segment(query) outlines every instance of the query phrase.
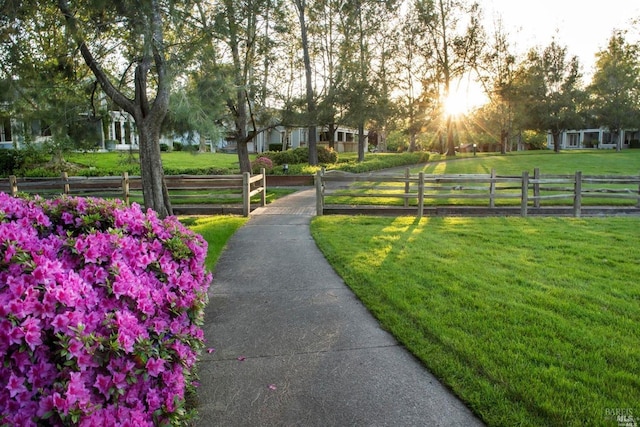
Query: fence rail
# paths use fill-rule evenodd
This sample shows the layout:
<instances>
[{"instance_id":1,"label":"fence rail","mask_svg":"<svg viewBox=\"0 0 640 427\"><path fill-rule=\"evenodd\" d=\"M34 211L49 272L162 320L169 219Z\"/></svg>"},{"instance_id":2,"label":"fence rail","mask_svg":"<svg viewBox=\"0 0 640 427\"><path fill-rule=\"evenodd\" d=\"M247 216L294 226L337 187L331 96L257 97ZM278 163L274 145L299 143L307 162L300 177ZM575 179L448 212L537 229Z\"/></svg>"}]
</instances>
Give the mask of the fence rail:
<instances>
[{"instance_id":1,"label":"fence rail","mask_svg":"<svg viewBox=\"0 0 640 427\"><path fill-rule=\"evenodd\" d=\"M46 198L68 195L89 197L118 198L129 204L132 198L142 198L142 182L140 176L130 176L125 172L122 176L104 177L69 177L65 172L56 178L19 178L13 175L0 184L0 190L15 196L20 193L37 194ZM165 182L172 200L206 199L227 200L231 202L242 202L242 212L244 216L248 216L251 210L251 197L260 194L260 206L266 206L266 176L264 168L260 174L252 175L247 172L242 174L234 175L181 175L165 176Z\"/></svg>"},{"instance_id":2,"label":"fence rail","mask_svg":"<svg viewBox=\"0 0 640 427\"><path fill-rule=\"evenodd\" d=\"M584 175L579 171L571 175L542 175L537 167L532 177L527 170L519 176L498 175L494 169L488 174L426 174L410 175L408 167L403 176L381 175L360 175L331 171L319 171L315 178L317 201L316 205L317 215L322 215L327 211L343 211L357 199L400 199L406 212L415 212L418 218L423 217L426 202L433 206L449 208L449 213L453 206L463 207L458 203L453 205L452 201L473 200L472 205L479 208L478 200L486 200L484 208L491 212L503 211L506 206L516 206L519 199L519 215L525 217L534 209L540 209L543 203L547 206L571 206L573 216L580 217L585 206L583 198L592 198L588 206L611 207L610 200L615 200L615 205L632 205L636 209L640 209L640 176ZM327 204L327 200L339 200L343 199L342 203ZM379 206L367 206L369 210L384 209ZM384 207L389 207L387 202Z\"/></svg>"}]
</instances>

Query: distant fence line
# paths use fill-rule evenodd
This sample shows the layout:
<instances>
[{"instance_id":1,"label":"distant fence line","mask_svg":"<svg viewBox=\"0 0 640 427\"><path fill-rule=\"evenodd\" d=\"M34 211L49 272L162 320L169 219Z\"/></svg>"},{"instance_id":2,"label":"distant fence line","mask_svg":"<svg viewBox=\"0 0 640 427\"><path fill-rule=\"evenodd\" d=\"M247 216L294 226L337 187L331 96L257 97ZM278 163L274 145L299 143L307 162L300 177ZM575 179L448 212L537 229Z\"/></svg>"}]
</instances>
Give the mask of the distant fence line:
<instances>
[{"instance_id":1,"label":"distant fence line","mask_svg":"<svg viewBox=\"0 0 640 427\"><path fill-rule=\"evenodd\" d=\"M120 176L92 177L69 177L65 171L59 178L18 178L12 175L8 180L8 185L0 186L0 191L5 191L14 196L20 193L37 194L46 198L55 197L63 194L68 195L88 197L119 198L129 205L132 197L142 197L142 187L141 176L129 176L126 171ZM261 194L260 206L266 206L266 176L264 168L260 174L252 175L247 172L236 175L173 175L165 176L165 181L171 199L227 199L233 202L242 201L242 212L244 216L248 216L251 209L251 197ZM212 190L211 194L194 194L195 191Z\"/></svg>"},{"instance_id":2,"label":"distant fence line","mask_svg":"<svg viewBox=\"0 0 640 427\"><path fill-rule=\"evenodd\" d=\"M497 201L509 199L519 199L519 214L525 218L532 208L539 209L543 202L554 200L572 200L572 213L576 218L581 216L584 198L631 200L635 201L635 208L640 208L640 176L584 175L579 171L571 175L540 174L539 168L535 169L532 177L528 171L524 171L521 176L505 176L497 175L495 169L489 174L426 174L422 172L416 175L411 175L407 167L403 176L394 176L381 174L352 174L335 171L318 171L315 178L317 207L317 215L322 215L328 211L346 212L347 204L326 205L326 197L367 198L402 198L405 211L410 211L409 200L418 201L414 212L419 219L424 215L426 201L432 200L440 206L454 206L443 201L447 199L487 199L486 212L490 215L498 210ZM375 212L376 205L367 208ZM621 187L629 185L636 186L632 188ZM606 202L597 206L607 206Z\"/></svg>"}]
</instances>

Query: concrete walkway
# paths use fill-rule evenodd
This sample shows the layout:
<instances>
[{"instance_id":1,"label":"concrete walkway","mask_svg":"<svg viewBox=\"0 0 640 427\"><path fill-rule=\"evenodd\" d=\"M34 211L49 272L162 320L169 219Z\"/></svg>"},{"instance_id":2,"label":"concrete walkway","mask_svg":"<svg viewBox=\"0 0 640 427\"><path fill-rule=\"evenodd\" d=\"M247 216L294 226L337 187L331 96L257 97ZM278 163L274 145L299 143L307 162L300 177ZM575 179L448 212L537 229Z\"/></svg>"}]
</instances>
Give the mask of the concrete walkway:
<instances>
[{"instance_id":1,"label":"concrete walkway","mask_svg":"<svg viewBox=\"0 0 640 427\"><path fill-rule=\"evenodd\" d=\"M207 346L216 349L211 353L205 351L199 364L200 386L198 390L200 426L472 426L483 424L389 334L385 332L329 265L315 245L309 230L310 219L315 215L315 194L312 188L288 196L253 212L250 220L230 240L216 267L204 326Z\"/></svg>"}]
</instances>

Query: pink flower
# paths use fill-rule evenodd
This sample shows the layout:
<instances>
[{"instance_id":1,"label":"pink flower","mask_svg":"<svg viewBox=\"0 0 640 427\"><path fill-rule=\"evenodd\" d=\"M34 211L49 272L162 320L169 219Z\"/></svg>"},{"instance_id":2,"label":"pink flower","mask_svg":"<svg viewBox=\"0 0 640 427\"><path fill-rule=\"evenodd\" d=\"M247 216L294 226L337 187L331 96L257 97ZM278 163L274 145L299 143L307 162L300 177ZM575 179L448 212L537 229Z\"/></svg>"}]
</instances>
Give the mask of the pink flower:
<instances>
[{"instance_id":1,"label":"pink flower","mask_svg":"<svg viewBox=\"0 0 640 427\"><path fill-rule=\"evenodd\" d=\"M36 346L42 344L41 333L41 321L32 317L28 317L22 324L22 328L24 332L26 342L33 351Z\"/></svg>"},{"instance_id":2,"label":"pink flower","mask_svg":"<svg viewBox=\"0 0 640 427\"><path fill-rule=\"evenodd\" d=\"M0 346L0 378L5 378L5 387L0 392L0 413L12 415L0 421L14 425L40 425L56 420L70 421L70 414L78 418L73 425L131 425L137 427L165 423L171 418L180 421L186 385L195 383L191 371L205 338L200 323L211 276L205 269L206 241L182 226L175 217L160 220L153 211L143 212L139 206L126 207L119 202L88 198L62 197L58 199L26 201L0 193L0 265ZM138 357L140 351L151 351L152 356L143 363Z\"/></svg>"},{"instance_id":3,"label":"pink flower","mask_svg":"<svg viewBox=\"0 0 640 427\"><path fill-rule=\"evenodd\" d=\"M9 378L7 386L8 391L9 389L10 397L14 397L19 394L29 392L24 384L24 379L20 378L12 373Z\"/></svg>"},{"instance_id":4,"label":"pink flower","mask_svg":"<svg viewBox=\"0 0 640 427\"><path fill-rule=\"evenodd\" d=\"M107 400L110 396L110 390L112 382L110 377L106 375L98 374L95 381L94 386L101 394L105 396Z\"/></svg>"},{"instance_id":5,"label":"pink flower","mask_svg":"<svg viewBox=\"0 0 640 427\"><path fill-rule=\"evenodd\" d=\"M165 371L164 360L159 358L149 358L146 364L146 368L149 375L156 377L161 373Z\"/></svg>"}]
</instances>

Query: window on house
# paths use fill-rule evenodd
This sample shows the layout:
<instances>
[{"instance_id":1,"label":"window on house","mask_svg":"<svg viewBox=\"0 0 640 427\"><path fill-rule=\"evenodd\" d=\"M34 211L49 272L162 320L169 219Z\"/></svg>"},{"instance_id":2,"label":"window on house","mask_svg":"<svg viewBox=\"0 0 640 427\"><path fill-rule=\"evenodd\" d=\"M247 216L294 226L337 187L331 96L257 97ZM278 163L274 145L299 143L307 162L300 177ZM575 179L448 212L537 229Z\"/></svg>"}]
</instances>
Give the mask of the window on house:
<instances>
[{"instance_id":1,"label":"window on house","mask_svg":"<svg viewBox=\"0 0 640 427\"><path fill-rule=\"evenodd\" d=\"M338 132L337 135L338 135L337 140L338 141L342 142L345 141L344 134L344 132Z\"/></svg>"},{"instance_id":2,"label":"window on house","mask_svg":"<svg viewBox=\"0 0 640 427\"><path fill-rule=\"evenodd\" d=\"M567 136L568 142L568 146L571 147L577 148L579 145L580 138L580 134L578 133L568 133Z\"/></svg>"},{"instance_id":3,"label":"window on house","mask_svg":"<svg viewBox=\"0 0 640 427\"><path fill-rule=\"evenodd\" d=\"M121 144L122 142L122 129L121 122L117 121L114 121L114 138L112 139L119 141Z\"/></svg>"},{"instance_id":4,"label":"window on house","mask_svg":"<svg viewBox=\"0 0 640 427\"><path fill-rule=\"evenodd\" d=\"M2 118L4 119L0 119L0 141L4 142L6 141L10 141L12 140L11 131L11 127L10 120L7 118Z\"/></svg>"}]
</instances>

